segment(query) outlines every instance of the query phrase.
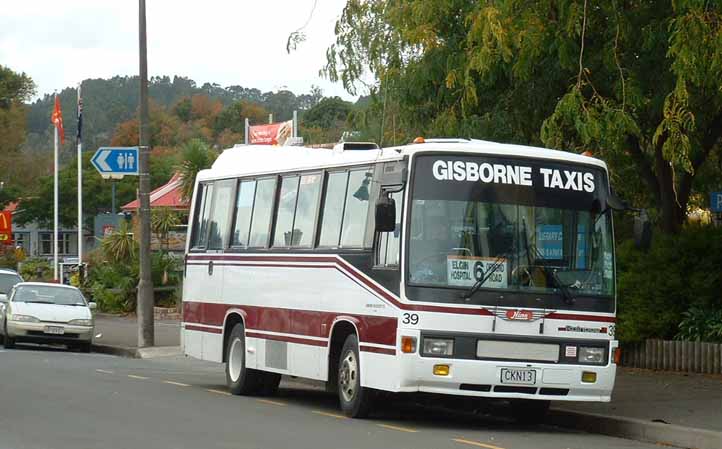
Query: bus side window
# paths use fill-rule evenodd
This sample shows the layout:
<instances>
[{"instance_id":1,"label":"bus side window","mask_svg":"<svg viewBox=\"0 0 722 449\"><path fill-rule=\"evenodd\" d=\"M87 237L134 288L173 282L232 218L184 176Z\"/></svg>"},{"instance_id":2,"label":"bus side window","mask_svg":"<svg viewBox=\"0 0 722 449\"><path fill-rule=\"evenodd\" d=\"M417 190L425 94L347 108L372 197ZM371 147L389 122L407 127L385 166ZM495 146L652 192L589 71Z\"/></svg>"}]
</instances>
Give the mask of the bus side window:
<instances>
[{"instance_id":1,"label":"bus side window","mask_svg":"<svg viewBox=\"0 0 722 449\"><path fill-rule=\"evenodd\" d=\"M321 224L319 242L318 247L336 247L339 245L344 207L346 196L346 192L348 181L348 171L334 172L328 174L327 179L324 197L323 208L321 215Z\"/></svg>"},{"instance_id":2,"label":"bus side window","mask_svg":"<svg viewBox=\"0 0 722 449\"><path fill-rule=\"evenodd\" d=\"M213 183L205 183L198 186L199 191L196 200L197 204L193 222L191 248L194 249L202 249L206 247L208 235L208 225L211 208L211 202L214 187Z\"/></svg>"},{"instance_id":3,"label":"bus side window","mask_svg":"<svg viewBox=\"0 0 722 449\"><path fill-rule=\"evenodd\" d=\"M271 178L261 179L256 181L256 187L253 210L251 220L251 226L248 247L256 247L265 248L269 242L272 215L273 211L276 186L276 177Z\"/></svg>"},{"instance_id":4,"label":"bus side window","mask_svg":"<svg viewBox=\"0 0 722 449\"><path fill-rule=\"evenodd\" d=\"M223 249L227 245L227 241L226 237L229 233L232 205L232 197L236 180L218 181L213 198L211 217L209 223L209 230L208 249Z\"/></svg>"},{"instance_id":5,"label":"bus side window","mask_svg":"<svg viewBox=\"0 0 722 449\"><path fill-rule=\"evenodd\" d=\"M256 188L256 180L244 180L239 183L236 200L236 208L232 239L231 244L233 246L247 247L250 232L251 216L253 208L254 197Z\"/></svg>"},{"instance_id":6,"label":"bus side window","mask_svg":"<svg viewBox=\"0 0 722 449\"><path fill-rule=\"evenodd\" d=\"M391 195L395 202L396 212L396 226L394 231L379 233L378 241L376 266L391 266L398 267L400 259L400 241L402 205L403 197L403 192L396 192Z\"/></svg>"},{"instance_id":7,"label":"bus side window","mask_svg":"<svg viewBox=\"0 0 722 449\"><path fill-rule=\"evenodd\" d=\"M276 247L287 247L292 246L292 231L294 214L297 198L299 182L299 176L284 176L282 179L275 224L273 246Z\"/></svg>"},{"instance_id":8,"label":"bus side window","mask_svg":"<svg viewBox=\"0 0 722 449\"><path fill-rule=\"evenodd\" d=\"M370 182L372 175L369 169L350 171L348 187L346 193L345 208L343 218L340 247L359 247L363 246L366 225L368 213Z\"/></svg>"}]
</instances>

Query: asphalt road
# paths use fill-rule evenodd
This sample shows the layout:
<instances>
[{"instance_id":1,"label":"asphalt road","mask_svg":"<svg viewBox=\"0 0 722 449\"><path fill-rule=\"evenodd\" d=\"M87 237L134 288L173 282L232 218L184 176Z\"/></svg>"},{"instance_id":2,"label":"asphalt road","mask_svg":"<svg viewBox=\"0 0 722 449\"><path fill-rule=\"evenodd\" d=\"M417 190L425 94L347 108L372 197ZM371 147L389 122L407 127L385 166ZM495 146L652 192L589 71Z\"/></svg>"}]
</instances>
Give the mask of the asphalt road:
<instances>
[{"instance_id":1,"label":"asphalt road","mask_svg":"<svg viewBox=\"0 0 722 449\"><path fill-rule=\"evenodd\" d=\"M344 449L367 448L459 449L630 448L654 448L658 446L545 426L522 427L507 418L470 412L454 413L430 405L420 406L406 398L384 401L383 409L370 420L352 420L339 415L334 396L316 387L284 379L278 395L270 398L232 396L226 391L222 366L180 357L148 360L136 360L98 354L77 354L59 350L31 349L0 350L0 449L81 449L112 448L177 449L181 448L294 449Z\"/></svg>"}]
</instances>

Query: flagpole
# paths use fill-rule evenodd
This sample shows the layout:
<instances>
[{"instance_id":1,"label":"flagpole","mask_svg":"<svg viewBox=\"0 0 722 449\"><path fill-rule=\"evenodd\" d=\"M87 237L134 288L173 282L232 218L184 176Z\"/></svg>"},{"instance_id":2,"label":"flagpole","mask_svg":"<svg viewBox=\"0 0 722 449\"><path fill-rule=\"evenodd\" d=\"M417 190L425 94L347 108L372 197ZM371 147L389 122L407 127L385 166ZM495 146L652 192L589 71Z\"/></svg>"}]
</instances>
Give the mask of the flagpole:
<instances>
[{"instance_id":1,"label":"flagpole","mask_svg":"<svg viewBox=\"0 0 722 449\"><path fill-rule=\"evenodd\" d=\"M82 140L81 136L82 118L82 107L81 90L82 82L78 85L77 94L78 118L77 141L77 186L78 218L77 230L78 236L78 272L81 277L83 273L81 268L83 261L83 226L82 215L83 211L82 200ZM82 278L79 280L82 282Z\"/></svg>"},{"instance_id":2,"label":"flagpole","mask_svg":"<svg viewBox=\"0 0 722 449\"><path fill-rule=\"evenodd\" d=\"M58 282L58 211L59 195L58 172L58 160L59 156L58 139L58 127L54 125L54 226L53 249L53 255L54 281Z\"/></svg>"}]
</instances>

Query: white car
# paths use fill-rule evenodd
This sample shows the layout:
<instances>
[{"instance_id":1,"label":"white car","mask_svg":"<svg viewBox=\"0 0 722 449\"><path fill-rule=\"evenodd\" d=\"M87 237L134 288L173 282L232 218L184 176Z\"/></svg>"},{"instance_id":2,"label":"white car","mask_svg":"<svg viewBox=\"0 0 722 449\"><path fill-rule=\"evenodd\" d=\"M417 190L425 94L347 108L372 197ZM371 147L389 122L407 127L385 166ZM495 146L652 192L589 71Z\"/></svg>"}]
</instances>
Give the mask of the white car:
<instances>
[{"instance_id":1,"label":"white car","mask_svg":"<svg viewBox=\"0 0 722 449\"><path fill-rule=\"evenodd\" d=\"M10 291L14 285L23 281L16 271L7 269L0 269L0 314L2 311L2 304L7 301L7 296Z\"/></svg>"},{"instance_id":2,"label":"white car","mask_svg":"<svg viewBox=\"0 0 722 449\"><path fill-rule=\"evenodd\" d=\"M80 290L74 287L59 284L30 282L22 282L15 285L10 291L4 303L4 311L0 316L0 332L3 336L5 348L13 348L16 342L49 343L65 343L69 348L86 352L90 351L94 327L94 322L91 310L95 308L95 303L86 301Z\"/></svg>"}]
</instances>

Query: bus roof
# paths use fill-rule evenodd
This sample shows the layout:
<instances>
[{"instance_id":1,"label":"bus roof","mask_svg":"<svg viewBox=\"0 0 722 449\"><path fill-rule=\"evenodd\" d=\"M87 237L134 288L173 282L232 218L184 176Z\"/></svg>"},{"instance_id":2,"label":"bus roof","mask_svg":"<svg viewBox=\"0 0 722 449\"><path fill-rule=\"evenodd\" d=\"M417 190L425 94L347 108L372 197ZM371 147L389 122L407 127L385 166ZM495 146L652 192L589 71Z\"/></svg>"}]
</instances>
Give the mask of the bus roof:
<instances>
[{"instance_id":1,"label":"bus roof","mask_svg":"<svg viewBox=\"0 0 722 449\"><path fill-rule=\"evenodd\" d=\"M223 151L214 163L211 169L199 171L198 180L206 180L305 170L321 169L338 166L349 166L396 160L422 152L443 152L501 156L515 156L594 165L606 170L606 164L599 159L568 152L537 147L501 143L479 140L454 140L450 139L376 149L360 150L343 150L338 147L331 149L290 146L238 145Z\"/></svg>"}]
</instances>

